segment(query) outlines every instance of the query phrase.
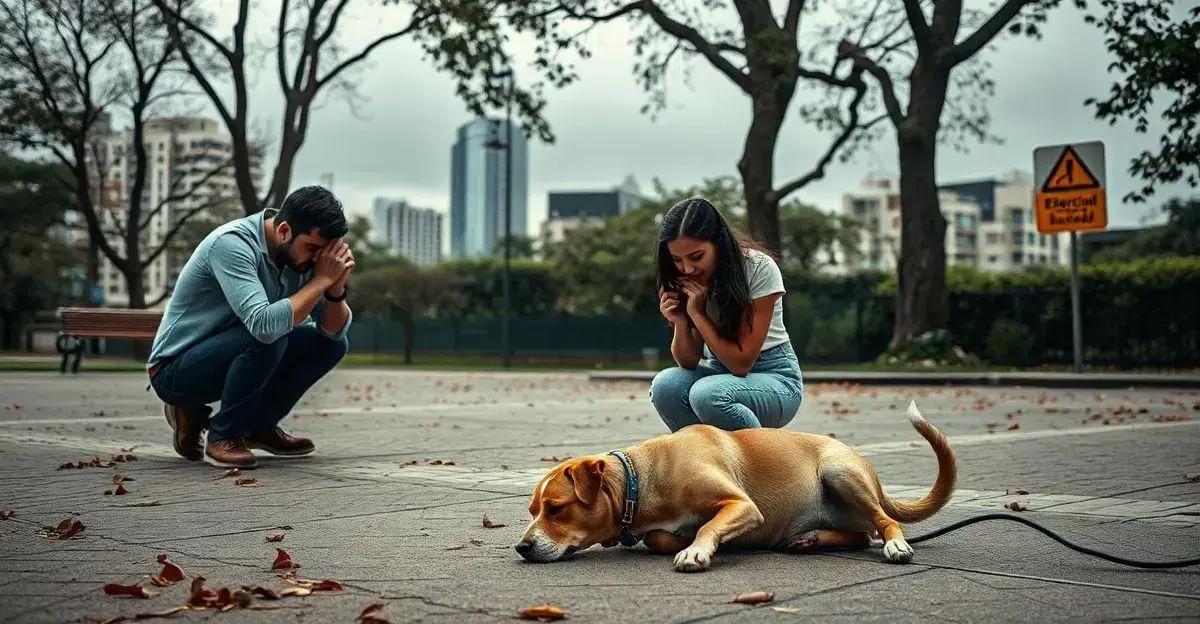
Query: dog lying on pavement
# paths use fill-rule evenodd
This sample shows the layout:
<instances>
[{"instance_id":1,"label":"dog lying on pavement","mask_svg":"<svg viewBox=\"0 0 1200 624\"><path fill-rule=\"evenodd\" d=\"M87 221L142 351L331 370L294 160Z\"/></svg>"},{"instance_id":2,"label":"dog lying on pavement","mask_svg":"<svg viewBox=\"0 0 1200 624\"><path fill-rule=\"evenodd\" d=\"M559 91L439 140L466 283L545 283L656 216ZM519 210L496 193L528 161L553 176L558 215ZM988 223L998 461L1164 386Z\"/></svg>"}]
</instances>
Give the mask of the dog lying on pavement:
<instances>
[{"instance_id":1,"label":"dog lying on pavement","mask_svg":"<svg viewBox=\"0 0 1200 624\"><path fill-rule=\"evenodd\" d=\"M694 425L621 451L570 459L550 470L534 489L528 510L534 518L515 550L527 561L554 562L598 543L606 547L643 541L654 551L675 554L674 567L679 572L705 571L720 544L798 552L869 547L875 535L884 540L883 557L894 564L911 562L913 553L899 525L930 518L948 502L957 478L956 456L945 437L921 415L913 401L907 411L911 424L930 444L938 460L938 472L932 491L917 501L895 501L885 493L873 468L861 455L835 438L776 429L752 429L728 432L706 425Z\"/></svg>"}]
</instances>

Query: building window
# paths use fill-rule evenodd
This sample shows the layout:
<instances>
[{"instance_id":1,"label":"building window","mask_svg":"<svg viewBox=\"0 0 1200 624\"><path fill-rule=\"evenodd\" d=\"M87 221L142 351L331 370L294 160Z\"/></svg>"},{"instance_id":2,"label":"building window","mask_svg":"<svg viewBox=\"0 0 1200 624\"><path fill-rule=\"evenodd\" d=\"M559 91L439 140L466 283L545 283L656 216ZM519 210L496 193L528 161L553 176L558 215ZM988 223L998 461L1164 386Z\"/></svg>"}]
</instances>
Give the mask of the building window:
<instances>
[{"instance_id":1,"label":"building window","mask_svg":"<svg viewBox=\"0 0 1200 624\"><path fill-rule=\"evenodd\" d=\"M1017 265L1021 265L1023 260L1023 256L1020 252L1012 254L1012 264Z\"/></svg>"},{"instance_id":2,"label":"building window","mask_svg":"<svg viewBox=\"0 0 1200 624\"><path fill-rule=\"evenodd\" d=\"M1027 244L1031 246L1035 245L1035 235L1033 232L1029 232L1028 234L1027 232Z\"/></svg>"},{"instance_id":3,"label":"building window","mask_svg":"<svg viewBox=\"0 0 1200 624\"><path fill-rule=\"evenodd\" d=\"M998 256L993 255L989 255L991 256L988 256L988 264L995 265L998 261Z\"/></svg>"},{"instance_id":4,"label":"building window","mask_svg":"<svg viewBox=\"0 0 1200 624\"><path fill-rule=\"evenodd\" d=\"M986 234L986 242L989 244L998 244L1000 237L998 233L993 232Z\"/></svg>"},{"instance_id":5,"label":"building window","mask_svg":"<svg viewBox=\"0 0 1200 624\"><path fill-rule=\"evenodd\" d=\"M1022 233L1018 231L1014 231L1012 234L1012 244L1018 246L1022 244L1023 240Z\"/></svg>"},{"instance_id":6,"label":"building window","mask_svg":"<svg viewBox=\"0 0 1200 624\"><path fill-rule=\"evenodd\" d=\"M869 210L873 210L874 206L874 201L870 200L856 199L851 202L852 212L858 216L864 216Z\"/></svg>"}]
</instances>

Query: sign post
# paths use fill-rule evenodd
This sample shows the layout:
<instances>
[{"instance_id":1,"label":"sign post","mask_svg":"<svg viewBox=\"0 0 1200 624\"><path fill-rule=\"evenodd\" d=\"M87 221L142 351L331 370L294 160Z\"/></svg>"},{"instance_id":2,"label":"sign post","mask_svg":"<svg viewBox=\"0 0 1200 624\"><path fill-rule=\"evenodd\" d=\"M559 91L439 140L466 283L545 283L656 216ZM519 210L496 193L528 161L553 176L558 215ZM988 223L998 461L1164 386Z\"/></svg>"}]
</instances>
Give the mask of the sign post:
<instances>
[{"instance_id":1,"label":"sign post","mask_svg":"<svg viewBox=\"0 0 1200 624\"><path fill-rule=\"evenodd\" d=\"M1035 206L1039 233L1051 233L1070 232L1070 282L1072 321L1074 372L1082 372L1082 341L1081 308L1078 275L1078 230L1104 230L1107 226L1104 150L1103 142L1092 142L1038 147L1034 151L1034 176L1038 183Z\"/></svg>"}]
</instances>

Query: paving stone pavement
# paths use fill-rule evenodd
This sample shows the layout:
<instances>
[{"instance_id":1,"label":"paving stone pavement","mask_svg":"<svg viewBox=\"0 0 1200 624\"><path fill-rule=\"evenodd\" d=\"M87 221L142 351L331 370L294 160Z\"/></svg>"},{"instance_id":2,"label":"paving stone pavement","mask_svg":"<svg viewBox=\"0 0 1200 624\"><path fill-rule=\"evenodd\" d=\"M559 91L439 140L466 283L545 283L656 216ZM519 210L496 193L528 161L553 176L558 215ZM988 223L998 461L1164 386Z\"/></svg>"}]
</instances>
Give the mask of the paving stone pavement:
<instances>
[{"instance_id":1,"label":"paving stone pavement","mask_svg":"<svg viewBox=\"0 0 1200 624\"><path fill-rule=\"evenodd\" d=\"M219 470L174 456L159 405L138 374L0 374L0 508L14 513L0 524L0 622L81 622L169 609L187 600L187 582L162 589L149 601L104 596L101 584L143 582L160 571L155 556L163 554L213 587L285 586L271 570L277 544L290 552L302 577L340 579L346 591L283 599L280 609L176 614L174 621L255 622L353 622L361 608L380 601L390 621L476 622L512 621L519 608L547 601L568 610L570 621L699 621L960 622L1200 621L1200 569L1142 571L1075 554L1023 526L985 522L916 546L916 560L906 567L883 564L877 550L802 556L762 552L719 552L709 573L675 574L670 559L638 549L590 549L563 563L524 564L511 549L529 519L525 509L532 485L557 456L598 452L635 443L663 432L640 382L589 383L582 375L339 370L312 391L286 426L318 442L319 454L300 460L267 460L252 475L261 487L238 487ZM791 429L835 435L869 457L892 494L919 497L933 481L935 457L903 418L910 399L949 437L960 458L960 486L951 504L934 518L906 529L912 535L1016 501L1030 509L1024 514L1089 547L1139 559L1177 559L1200 556L1200 484L1184 477L1200 471L1200 392L1193 390L1046 390L1026 388L863 387L813 384ZM80 540L52 541L37 537L38 530L73 515L86 525ZM130 448L138 460L106 468L56 470L64 462L121 453ZM757 589L775 592L775 602L755 607L729 603L733 595ZM114 471L131 479L124 496L106 496ZM267 533L285 532L281 544L265 543ZM506 527L484 529L484 516Z\"/></svg>"}]
</instances>

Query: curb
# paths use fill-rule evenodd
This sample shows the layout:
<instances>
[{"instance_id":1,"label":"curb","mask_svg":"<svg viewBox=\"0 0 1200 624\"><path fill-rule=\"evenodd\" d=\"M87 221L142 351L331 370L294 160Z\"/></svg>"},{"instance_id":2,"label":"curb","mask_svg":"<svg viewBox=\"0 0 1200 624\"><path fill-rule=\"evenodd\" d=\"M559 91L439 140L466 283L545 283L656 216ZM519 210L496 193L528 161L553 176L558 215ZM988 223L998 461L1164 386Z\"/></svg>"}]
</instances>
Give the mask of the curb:
<instances>
[{"instance_id":1,"label":"curb","mask_svg":"<svg viewBox=\"0 0 1200 624\"><path fill-rule=\"evenodd\" d=\"M1054 388L1155 388L1200 389L1200 375L1163 375L1104 373L1067 374L1055 373L938 373L816 371L803 373L805 383L849 383L863 385L909 385L1000 386L1005 387L1024 386ZM594 382L635 381L650 383L656 371L604 371L589 373L588 380Z\"/></svg>"}]
</instances>

